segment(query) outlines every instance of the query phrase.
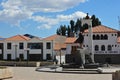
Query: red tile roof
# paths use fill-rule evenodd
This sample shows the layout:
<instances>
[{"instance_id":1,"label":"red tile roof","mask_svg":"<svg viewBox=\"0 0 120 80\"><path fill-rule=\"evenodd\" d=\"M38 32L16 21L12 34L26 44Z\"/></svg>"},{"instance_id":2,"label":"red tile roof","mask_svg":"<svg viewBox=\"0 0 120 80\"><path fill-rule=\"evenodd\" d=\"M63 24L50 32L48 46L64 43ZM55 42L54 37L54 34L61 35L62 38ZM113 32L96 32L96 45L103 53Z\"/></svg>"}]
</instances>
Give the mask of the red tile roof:
<instances>
[{"instance_id":1,"label":"red tile roof","mask_svg":"<svg viewBox=\"0 0 120 80\"><path fill-rule=\"evenodd\" d=\"M92 30L93 33L117 33L119 31L114 29L113 29L106 26L100 25L99 26L93 27ZM88 29L83 32L88 33Z\"/></svg>"},{"instance_id":2,"label":"red tile roof","mask_svg":"<svg viewBox=\"0 0 120 80\"><path fill-rule=\"evenodd\" d=\"M66 38L66 39L65 43L68 44L74 43L77 39L78 38L73 37L70 37Z\"/></svg>"},{"instance_id":3,"label":"red tile roof","mask_svg":"<svg viewBox=\"0 0 120 80\"><path fill-rule=\"evenodd\" d=\"M45 40L52 40L56 39L59 35L55 34L55 35L50 36L46 38L43 39Z\"/></svg>"},{"instance_id":4,"label":"red tile roof","mask_svg":"<svg viewBox=\"0 0 120 80\"><path fill-rule=\"evenodd\" d=\"M59 50L63 48L66 48L66 44L55 43L54 50Z\"/></svg>"},{"instance_id":5,"label":"red tile roof","mask_svg":"<svg viewBox=\"0 0 120 80\"><path fill-rule=\"evenodd\" d=\"M30 39L30 38L27 37L22 35L18 35L8 38L4 39L7 41L26 41Z\"/></svg>"}]
</instances>

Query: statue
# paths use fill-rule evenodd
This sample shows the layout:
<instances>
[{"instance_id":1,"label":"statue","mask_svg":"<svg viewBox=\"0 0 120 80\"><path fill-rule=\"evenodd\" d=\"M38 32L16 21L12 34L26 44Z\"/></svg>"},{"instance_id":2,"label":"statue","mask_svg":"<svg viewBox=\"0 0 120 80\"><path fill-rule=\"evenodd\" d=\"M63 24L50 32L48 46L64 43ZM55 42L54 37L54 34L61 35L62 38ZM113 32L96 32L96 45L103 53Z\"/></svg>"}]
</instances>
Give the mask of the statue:
<instances>
[{"instance_id":1,"label":"statue","mask_svg":"<svg viewBox=\"0 0 120 80\"><path fill-rule=\"evenodd\" d=\"M83 48L83 44L84 40L83 32L81 32L80 31L79 36L76 42L79 43L81 50Z\"/></svg>"}]
</instances>

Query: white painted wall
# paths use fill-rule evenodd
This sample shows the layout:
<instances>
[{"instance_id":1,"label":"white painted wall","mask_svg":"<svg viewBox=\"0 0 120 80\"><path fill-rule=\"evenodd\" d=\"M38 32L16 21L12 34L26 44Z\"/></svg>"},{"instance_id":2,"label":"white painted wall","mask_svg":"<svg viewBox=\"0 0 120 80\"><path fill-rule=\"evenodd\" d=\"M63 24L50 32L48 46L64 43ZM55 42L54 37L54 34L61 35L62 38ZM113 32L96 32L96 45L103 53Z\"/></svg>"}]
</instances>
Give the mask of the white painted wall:
<instances>
[{"instance_id":1,"label":"white painted wall","mask_svg":"<svg viewBox=\"0 0 120 80\"><path fill-rule=\"evenodd\" d=\"M7 54L11 54L11 59L17 59L15 58L19 57L20 54L23 54L24 55L24 59L27 59L27 51L25 49L27 49L27 44L30 43L43 43L43 59L46 60L46 54L50 54L52 56L54 52L53 53L53 49L52 45L53 47L52 41L45 41L35 38L32 39L28 41L3 41L4 45L4 52L3 56L4 54L3 58L6 59L7 59ZM29 55L30 54L42 54L42 53L41 49L30 49ZM46 49L46 43L49 42L51 43L51 49ZM24 49L23 49L19 49L19 43L22 43L20 42L24 43ZM11 43L11 49L7 49L7 43ZM15 46L13 45L17 45L16 52L18 53L15 53Z\"/></svg>"}]
</instances>

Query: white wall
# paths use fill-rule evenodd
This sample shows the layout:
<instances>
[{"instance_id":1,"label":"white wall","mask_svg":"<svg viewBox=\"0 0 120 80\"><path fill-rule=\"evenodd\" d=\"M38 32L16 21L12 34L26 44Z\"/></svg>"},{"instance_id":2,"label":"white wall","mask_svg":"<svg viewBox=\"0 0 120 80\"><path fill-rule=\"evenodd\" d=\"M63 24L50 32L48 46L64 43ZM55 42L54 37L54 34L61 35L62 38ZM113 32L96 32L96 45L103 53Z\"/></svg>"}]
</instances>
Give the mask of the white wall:
<instances>
[{"instance_id":1,"label":"white wall","mask_svg":"<svg viewBox=\"0 0 120 80\"><path fill-rule=\"evenodd\" d=\"M53 49L52 45L53 47L52 41L45 41L38 39L33 39L35 38L32 39L28 41L3 41L4 45L4 54L3 58L6 59L7 59L7 54L11 54L11 59L17 59L15 58L19 57L20 54L23 54L24 55L24 59L27 59L27 51L25 49L27 49L27 44L30 43L43 43L43 59L47 60L46 59L46 54L51 54L52 57L53 53ZM41 49L31 49L29 53L30 54L42 54L42 53ZM49 42L51 43L51 49L46 49L46 43ZM20 49L19 48L19 43L24 43L24 49ZM7 49L7 43L11 43L11 49ZM15 52L15 49L15 45L17 45L17 48ZM16 51L17 53L18 54L15 53Z\"/></svg>"},{"instance_id":2,"label":"white wall","mask_svg":"<svg viewBox=\"0 0 120 80\"><path fill-rule=\"evenodd\" d=\"M117 42L117 33L94 33L94 35L98 35L96 34L101 35L106 35L104 34L108 35L108 40L93 40L93 49L94 51L94 46L97 45L99 45L99 51L101 51L101 46L104 45L105 45L105 49L106 49L105 51L107 52L107 53L104 54L108 54L109 52L108 53L107 50L108 52L107 47L108 49L108 45L113 45L112 50L113 51L118 51L118 53L111 53L112 54L119 54L119 49L118 45L119 45ZM89 40L87 35L89 34L87 33L83 34L85 35L84 38L84 44L86 48L86 45L89 45ZM113 36L112 37L112 35L113 35ZM115 35L116 35L116 36L115 37ZM115 48L115 46L116 46L116 47Z\"/></svg>"}]
</instances>

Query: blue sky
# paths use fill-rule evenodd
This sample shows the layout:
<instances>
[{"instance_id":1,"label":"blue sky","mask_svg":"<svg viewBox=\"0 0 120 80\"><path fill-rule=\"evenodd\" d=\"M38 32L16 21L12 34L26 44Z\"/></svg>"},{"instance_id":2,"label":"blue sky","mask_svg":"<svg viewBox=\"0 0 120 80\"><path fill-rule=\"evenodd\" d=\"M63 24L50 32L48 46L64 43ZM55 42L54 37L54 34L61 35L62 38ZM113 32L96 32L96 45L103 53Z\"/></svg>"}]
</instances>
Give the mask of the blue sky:
<instances>
[{"instance_id":1,"label":"blue sky","mask_svg":"<svg viewBox=\"0 0 120 80\"><path fill-rule=\"evenodd\" d=\"M70 20L73 19L73 20L77 20L77 18L81 18L87 15L85 14L88 13L89 13L90 16L94 14L100 19L103 25L116 29L120 29L118 21L118 16L120 16L120 0L47 0L49 1L43 0L0 0L0 36L5 37L10 37L15 35L20 34L22 35L27 33L30 34L40 37L46 37L51 35L56 34L56 29L61 25L68 25Z\"/></svg>"}]
</instances>

